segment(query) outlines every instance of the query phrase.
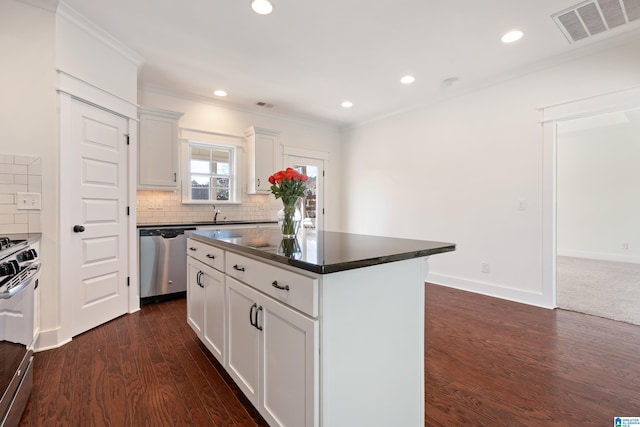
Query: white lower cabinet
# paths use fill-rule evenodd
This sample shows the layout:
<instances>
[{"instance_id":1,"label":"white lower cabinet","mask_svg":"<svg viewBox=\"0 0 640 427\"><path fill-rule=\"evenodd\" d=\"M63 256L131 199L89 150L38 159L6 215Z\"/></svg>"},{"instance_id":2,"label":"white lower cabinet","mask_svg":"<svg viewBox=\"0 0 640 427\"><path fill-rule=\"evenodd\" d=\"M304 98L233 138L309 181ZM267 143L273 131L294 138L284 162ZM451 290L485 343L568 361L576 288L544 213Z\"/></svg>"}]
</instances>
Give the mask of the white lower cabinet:
<instances>
[{"instance_id":1,"label":"white lower cabinet","mask_svg":"<svg viewBox=\"0 0 640 427\"><path fill-rule=\"evenodd\" d=\"M200 338L218 358L222 348L225 369L271 427L386 427L390 426L421 427L425 426L424 397L424 280L427 266L425 258L416 258L324 274L317 274L236 251L190 239L187 247L189 255L188 320Z\"/></svg>"},{"instance_id":2,"label":"white lower cabinet","mask_svg":"<svg viewBox=\"0 0 640 427\"><path fill-rule=\"evenodd\" d=\"M324 274L317 274L240 252L190 239L187 247L189 255L188 321L210 350L222 361L225 369L271 427L386 427L390 426L421 427L425 425L424 398L424 280L427 266L425 258L416 258Z\"/></svg>"},{"instance_id":3,"label":"white lower cabinet","mask_svg":"<svg viewBox=\"0 0 640 427\"><path fill-rule=\"evenodd\" d=\"M254 406L258 405L259 375L259 331L254 325L257 308L258 293L250 288L227 276L227 307L228 319L227 328L228 334L227 357L227 371Z\"/></svg>"},{"instance_id":4,"label":"white lower cabinet","mask_svg":"<svg viewBox=\"0 0 640 427\"><path fill-rule=\"evenodd\" d=\"M319 417L318 320L306 316L232 278L227 276L228 342L227 369L230 375L271 426L308 427L317 426Z\"/></svg>"},{"instance_id":5,"label":"white lower cabinet","mask_svg":"<svg viewBox=\"0 0 640 427\"><path fill-rule=\"evenodd\" d=\"M187 312L188 322L201 340L221 364L225 365L225 343L226 321L225 277L223 273L210 267L195 259L188 257L188 286Z\"/></svg>"}]
</instances>

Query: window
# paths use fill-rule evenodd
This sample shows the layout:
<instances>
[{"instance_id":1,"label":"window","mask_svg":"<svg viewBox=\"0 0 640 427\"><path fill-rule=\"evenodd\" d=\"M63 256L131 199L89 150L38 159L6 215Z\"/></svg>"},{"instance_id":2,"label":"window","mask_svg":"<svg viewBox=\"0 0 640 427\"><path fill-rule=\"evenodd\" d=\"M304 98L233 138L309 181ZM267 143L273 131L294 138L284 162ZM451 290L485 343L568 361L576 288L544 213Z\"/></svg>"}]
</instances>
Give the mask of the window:
<instances>
[{"instance_id":1,"label":"window","mask_svg":"<svg viewBox=\"0 0 640 427\"><path fill-rule=\"evenodd\" d=\"M202 142L188 141L183 146L185 173L183 178L182 193L183 203L205 204L209 203L238 203L237 190L238 184L236 176L236 148L231 146L216 145Z\"/></svg>"}]
</instances>

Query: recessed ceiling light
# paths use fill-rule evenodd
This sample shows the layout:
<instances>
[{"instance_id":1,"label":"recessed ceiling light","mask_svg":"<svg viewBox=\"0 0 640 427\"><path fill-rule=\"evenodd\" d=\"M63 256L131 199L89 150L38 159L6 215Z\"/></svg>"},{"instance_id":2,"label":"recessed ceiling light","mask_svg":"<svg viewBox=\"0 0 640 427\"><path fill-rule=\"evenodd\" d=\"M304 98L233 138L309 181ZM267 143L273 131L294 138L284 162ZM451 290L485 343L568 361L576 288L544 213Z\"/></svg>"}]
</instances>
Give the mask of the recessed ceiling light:
<instances>
[{"instance_id":1,"label":"recessed ceiling light","mask_svg":"<svg viewBox=\"0 0 640 427\"><path fill-rule=\"evenodd\" d=\"M267 15L271 13L273 11L274 7L270 0L252 0L251 2L251 6L254 12L255 12L262 15Z\"/></svg>"},{"instance_id":2,"label":"recessed ceiling light","mask_svg":"<svg viewBox=\"0 0 640 427\"><path fill-rule=\"evenodd\" d=\"M517 41L521 39L523 35L523 31L516 30L508 32L502 36L501 41L504 43L511 43Z\"/></svg>"},{"instance_id":3,"label":"recessed ceiling light","mask_svg":"<svg viewBox=\"0 0 640 427\"><path fill-rule=\"evenodd\" d=\"M353 105L354 104L350 101L343 101L341 104L342 107L345 108L351 108Z\"/></svg>"},{"instance_id":4,"label":"recessed ceiling light","mask_svg":"<svg viewBox=\"0 0 640 427\"><path fill-rule=\"evenodd\" d=\"M411 75L404 75L400 80L401 83L406 84L410 84L414 82L415 81L415 77Z\"/></svg>"},{"instance_id":5,"label":"recessed ceiling light","mask_svg":"<svg viewBox=\"0 0 640 427\"><path fill-rule=\"evenodd\" d=\"M215 90L214 93L215 97L216 96L222 97L227 96L227 92L223 90Z\"/></svg>"}]
</instances>

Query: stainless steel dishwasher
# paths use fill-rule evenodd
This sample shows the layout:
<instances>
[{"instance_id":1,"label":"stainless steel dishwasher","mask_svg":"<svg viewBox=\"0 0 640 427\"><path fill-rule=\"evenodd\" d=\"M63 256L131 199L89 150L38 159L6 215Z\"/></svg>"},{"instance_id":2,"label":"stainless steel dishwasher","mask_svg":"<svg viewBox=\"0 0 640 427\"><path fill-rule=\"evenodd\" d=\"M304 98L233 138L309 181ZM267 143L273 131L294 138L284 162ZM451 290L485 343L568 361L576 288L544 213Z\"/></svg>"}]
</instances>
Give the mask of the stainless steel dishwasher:
<instances>
[{"instance_id":1,"label":"stainless steel dishwasher","mask_svg":"<svg viewBox=\"0 0 640 427\"><path fill-rule=\"evenodd\" d=\"M184 233L185 230L195 230L197 227L181 227L177 228L139 228L139 257L140 279L140 291L141 303L153 302L181 296L186 293L187 280L186 263L186 241L187 237Z\"/></svg>"}]
</instances>

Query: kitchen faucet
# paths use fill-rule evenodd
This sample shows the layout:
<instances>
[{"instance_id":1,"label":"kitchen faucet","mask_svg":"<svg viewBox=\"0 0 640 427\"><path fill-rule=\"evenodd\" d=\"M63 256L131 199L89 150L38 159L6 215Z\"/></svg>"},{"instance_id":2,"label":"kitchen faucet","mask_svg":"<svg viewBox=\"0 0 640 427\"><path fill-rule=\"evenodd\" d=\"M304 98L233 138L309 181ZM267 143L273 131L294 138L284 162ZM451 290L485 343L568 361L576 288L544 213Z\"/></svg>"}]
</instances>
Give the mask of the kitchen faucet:
<instances>
[{"instance_id":1,"label":"kitchen faucet","mask_svg":"<svg viewBox=\"0 0 640 427\"><path fill-rule=\"evenodd\" d=\"M213 222L216 223L218 214L222 212L221 211L216 209L216 207L217 206L213 205L214 215Z\"/></svg>"}]
</instances>

